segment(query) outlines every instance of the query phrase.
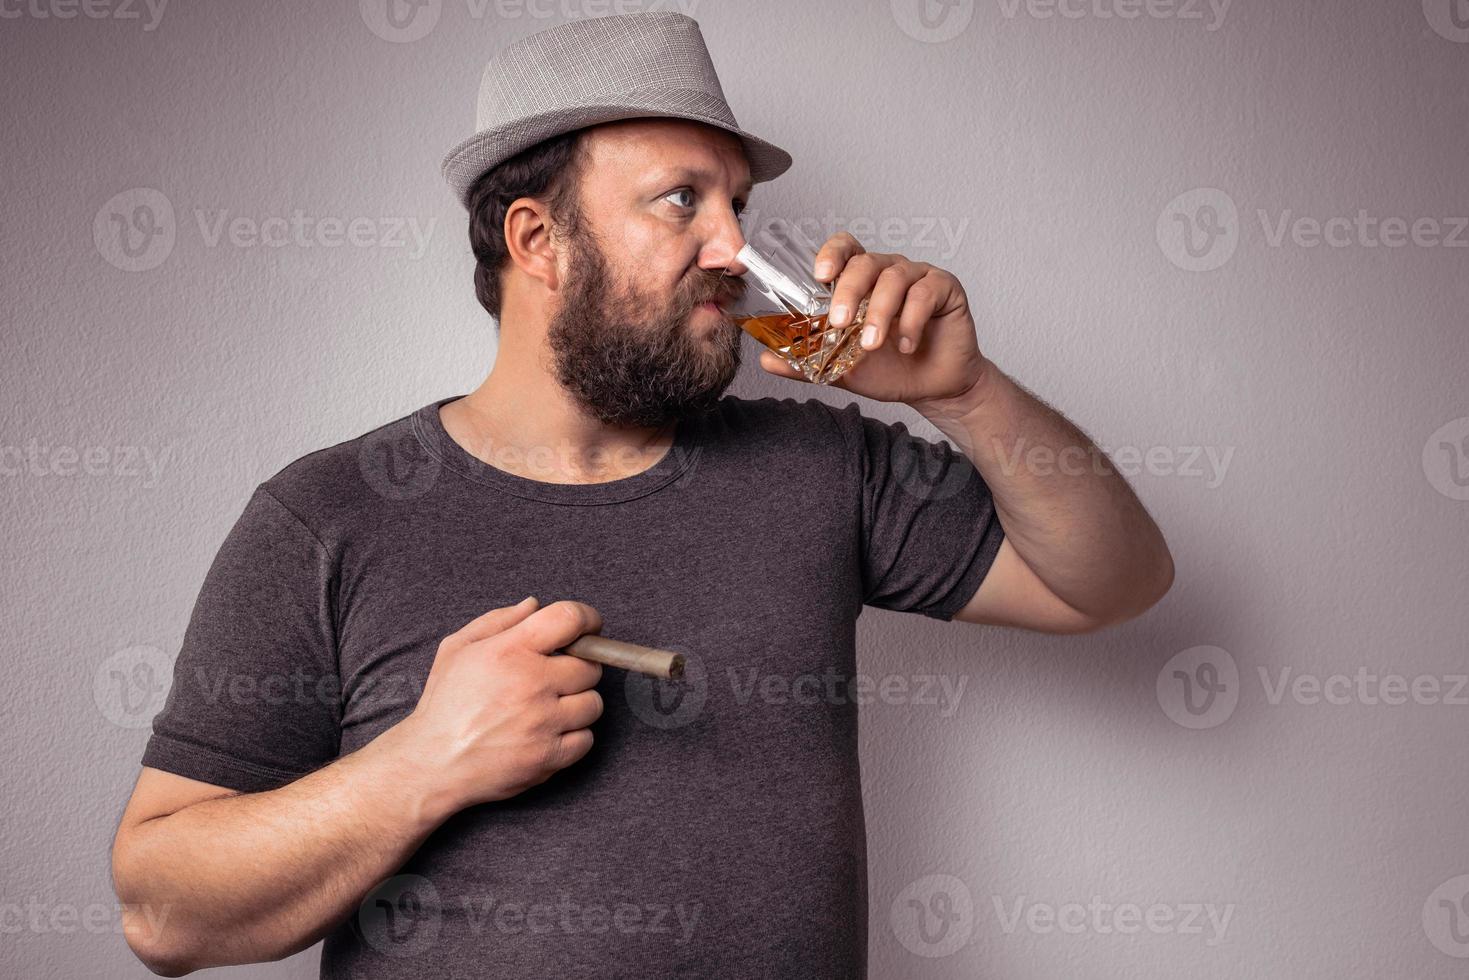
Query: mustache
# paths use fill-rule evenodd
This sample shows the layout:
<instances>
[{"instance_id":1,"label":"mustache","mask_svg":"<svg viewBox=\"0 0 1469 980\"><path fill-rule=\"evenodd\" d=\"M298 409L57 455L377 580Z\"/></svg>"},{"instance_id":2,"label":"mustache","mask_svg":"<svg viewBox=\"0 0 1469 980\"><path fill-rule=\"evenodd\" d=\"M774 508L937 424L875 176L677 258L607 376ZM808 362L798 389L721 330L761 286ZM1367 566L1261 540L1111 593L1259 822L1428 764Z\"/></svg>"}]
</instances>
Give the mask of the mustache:
<instances>
[{"instance_id":1,"label":"mustache","mask_svg":"<svg viewBox=\"0 0 1469 980\"><path fill-rule=\"evenodd\" d=\"M690 287L687 305L690 310L704 302L712 302L724 309L743 295L747 287L746 281L739 277L726 275L723 271L699 270Z\"/></svg>"}]
</instances>

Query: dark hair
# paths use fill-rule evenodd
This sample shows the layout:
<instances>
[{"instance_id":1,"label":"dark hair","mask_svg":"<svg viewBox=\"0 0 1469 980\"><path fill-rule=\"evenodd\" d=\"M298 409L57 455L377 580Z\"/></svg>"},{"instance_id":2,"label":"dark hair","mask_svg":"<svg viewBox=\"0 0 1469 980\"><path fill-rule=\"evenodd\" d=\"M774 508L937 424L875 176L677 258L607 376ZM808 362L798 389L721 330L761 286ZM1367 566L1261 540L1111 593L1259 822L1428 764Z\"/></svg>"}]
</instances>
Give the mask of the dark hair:
<instances>
[{"instance_id":1,"label":"dark hair","mask_svg":"<svg viewBox=\"0 0 1469 980\"><path fill-rule=\"evenodd\" d=\"M502 297L500 276L508 256L504 232L504 223L509 205L518 198L531 196L547 204L554 230L561 235L575 235L580 225L579 186L582 158L580 137L585 130L575 130L535 144L484 173L473 183L467 194L470 245L477 262L474 278L476 295L480 303L499 323Z\"/></svg>"}]
</instances>

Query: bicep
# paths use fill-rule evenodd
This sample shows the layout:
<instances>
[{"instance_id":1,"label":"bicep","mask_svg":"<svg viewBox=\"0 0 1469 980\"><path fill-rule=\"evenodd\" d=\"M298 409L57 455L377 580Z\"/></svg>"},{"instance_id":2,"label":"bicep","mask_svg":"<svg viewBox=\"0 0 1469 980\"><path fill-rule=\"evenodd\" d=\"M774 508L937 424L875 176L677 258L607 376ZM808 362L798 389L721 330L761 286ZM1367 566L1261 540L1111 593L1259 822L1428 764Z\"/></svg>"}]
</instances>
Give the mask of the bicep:
<instances>
[{"instance_id":1,"label":"bicep","mask_svg":"<svg viewBox=\"0 0 1469 980\"><path fill-rule=\"evenodd\" d=\"M972 598L954 615L953 620L969 623L1012 627L1053 634L1076 634L1094 631L1103 624L1075 609L1054 594L1015 550L1007 537L1002 542L992 565Z\"/></svg>"}]
</instances>

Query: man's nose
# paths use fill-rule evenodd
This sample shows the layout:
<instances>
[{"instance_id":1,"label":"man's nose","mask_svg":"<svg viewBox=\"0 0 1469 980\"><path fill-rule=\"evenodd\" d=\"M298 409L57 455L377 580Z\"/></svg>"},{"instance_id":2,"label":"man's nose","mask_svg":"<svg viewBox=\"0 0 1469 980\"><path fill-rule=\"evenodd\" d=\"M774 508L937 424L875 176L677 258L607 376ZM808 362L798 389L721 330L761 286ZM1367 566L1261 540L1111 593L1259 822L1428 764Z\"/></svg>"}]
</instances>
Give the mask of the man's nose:
<instances>
[{"instance_id":1,"label":"man's nose","mask_svg":"<svg viewBox=\"0 0 1469 980\"><path fill-rule=\"evenodd\" d=\"M746 243L745 236L737 217L732 210L713 219L716 223L702 251L699 264L701 268L716 270L726 270L732 275L743 275L747 270L736 256Z\"/></svg>"}]
</instances>

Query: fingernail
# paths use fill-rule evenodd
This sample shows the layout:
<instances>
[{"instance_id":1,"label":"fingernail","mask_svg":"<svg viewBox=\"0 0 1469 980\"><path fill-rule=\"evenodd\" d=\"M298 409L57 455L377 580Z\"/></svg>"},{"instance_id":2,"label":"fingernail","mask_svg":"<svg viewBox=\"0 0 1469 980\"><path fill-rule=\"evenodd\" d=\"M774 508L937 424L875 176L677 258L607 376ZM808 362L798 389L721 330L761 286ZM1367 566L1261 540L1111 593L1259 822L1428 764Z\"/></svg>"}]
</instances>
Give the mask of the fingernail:
<instances>
[{"instance_id":1,"label":"fingernail","mask_svg":"<svg viewBox=\"0 0 1469 980\"><path fill-rule=\"evenodd\" d=\"M528 596L519 603L518 606L524 606L528 604L536 601L534 595Z\"/></svg>"},{"instance_id":2,"label":"fingernail","mask_svg":"<svg viewBox=\"0 0 1469 980\"><path fill-rule=\"evenodd\" d=\"M829 319L832 325L837 326L842 326L846 324L848 315L848 307L843 304L837 304L831 308Z\"/></svg>"},{"instance_id":3,"label":"fingernail","mask_svg":"<svg viewBox=\"0 0 1469 980\"><path fill-rule=\"evenodd\" d=\"M816 265L815 272L816 276L823 279L831 275L834 270L833 264L828 261L822 261Z\"/></svg>"},{"instance_id":4,"label":"fingernail","mask_svg":"<svg viewBox=\"0 0 1469 980\"><path fill-rule=\"evenodd\" d=\"M911 353L913 347L913 343L911 339L907 337L902 337L899 342L899 351L905 354Z\"/></svg>"},{"instance_id":5,"label":"fingernail","mask_svg":"<svg viewBox=\"0 0 1469 980\"><path fill-rule=\"evenodd\" d=\"M863 329L861 334L860 343L863 348L871 348L876 344L877 332L875 324L868 324Z\"/></svg>"}]
</instances>

